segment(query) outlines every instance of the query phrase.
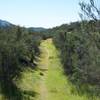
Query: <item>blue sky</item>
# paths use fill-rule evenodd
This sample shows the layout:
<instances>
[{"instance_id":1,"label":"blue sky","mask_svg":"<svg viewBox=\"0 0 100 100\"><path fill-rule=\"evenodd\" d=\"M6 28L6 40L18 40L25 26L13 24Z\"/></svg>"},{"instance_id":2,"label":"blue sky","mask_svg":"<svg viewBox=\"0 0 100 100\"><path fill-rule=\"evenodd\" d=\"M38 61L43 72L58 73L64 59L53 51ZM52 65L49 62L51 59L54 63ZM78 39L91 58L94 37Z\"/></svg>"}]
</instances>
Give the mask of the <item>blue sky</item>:
<instances>
[{"instance_id":1,"label":"blue sky","mask_svg":"<svg viewBox=\"0 0 100 100\"><path fill-rule=\"evenodd\" d=\"M79 20L79 14L78 16L79 8L79 4L78 6L79 0L0 0L0 19L9 21L10 22L14 24L28 27L43 27L47 28L56 26L60 25L64 23L67 23Z\"/></svg>"}]
</instances>

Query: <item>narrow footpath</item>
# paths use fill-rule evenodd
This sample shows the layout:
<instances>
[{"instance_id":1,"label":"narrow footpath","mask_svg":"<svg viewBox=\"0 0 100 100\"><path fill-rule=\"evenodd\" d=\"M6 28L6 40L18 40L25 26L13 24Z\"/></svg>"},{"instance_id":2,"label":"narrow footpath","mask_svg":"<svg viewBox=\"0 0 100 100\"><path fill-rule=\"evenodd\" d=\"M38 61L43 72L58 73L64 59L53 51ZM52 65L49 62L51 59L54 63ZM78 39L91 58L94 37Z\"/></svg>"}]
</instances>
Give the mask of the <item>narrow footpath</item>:
<instances>
[{"instance_id":1,"label":"narrow footpath","mask_svg":"<svg viewBox=\"0 0 100 100\"><path fill-rule=\"evenodd\" d=\"M75 87L69 82L67 78L64 74L64 73L61 62L59 57L59 53L57 49L55 47L53 43L52 39L48 39L43 41L42 40L40 47L41 53L38 63L38 72L40 76L40 78L39 78L37 87L38 87L37 91L39 95L37 96L35 100L89 100L85 95L81 96L77 94L77 91L75 94Z\"/></svg>"}]
</instances>

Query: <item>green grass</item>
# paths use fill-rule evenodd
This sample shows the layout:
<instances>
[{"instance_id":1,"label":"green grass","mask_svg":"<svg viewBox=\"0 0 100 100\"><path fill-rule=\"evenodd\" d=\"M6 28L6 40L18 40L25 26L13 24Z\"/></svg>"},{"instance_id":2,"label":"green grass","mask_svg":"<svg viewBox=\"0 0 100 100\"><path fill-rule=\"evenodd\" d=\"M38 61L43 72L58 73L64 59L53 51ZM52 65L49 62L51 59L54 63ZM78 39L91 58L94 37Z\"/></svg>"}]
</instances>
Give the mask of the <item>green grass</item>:
<instances>
[{"instance_id":1,"label":"green grass","mask_svg":"<svg viewBox=\"0 0 100 100\"><path fill-rule=\"evenodd\" d=\"M40 79L40 77L37 71L31 70L33 69L27 68L29 69L24 69L24 72L23 70L22 75L20 79L18 79L16 83L19 88L21 89L23 97L23 100L34 100L34 99L38 94L38 89L37 85L38 87L38 82Z\"/></svg>"},{"instance_id":2,"label":"green grass","mask_svg":"<svg viewBox=\"0 0 100 100\"><path fill-rule=\"evenodd\" d=\"M16 89L13 93L12 90L13 92L13 87L8 90L10 92L11 91L12 92L10 96L10 99L8 99L8 96L6 99L6 95L5 95L1 93L0 94L0 100L34 100L35 96L37 96L38 95L37 90L38 92L37 88L38 82L37 84L38 80L40 80L38 72L33 70L34 69L28 68L25 69L23 69L23 73L22 71L20 78L14 80L13 83L17 85L14 86L17 86L18 90L16 92ZM7 94L9 94L8 92ZM20 96L21 94L21 98Z\"/></svg>"},{"instance_id":3,"label":"green grass","mask_svg":"<svg viewBox=\"0 0 100 100\"><path fill-rule=\"evenodd\" d=\"M46 40L48 41L44 41L42 44L42 47L45 47L48 51L49 58L48 59L48 72L46 77L46 81L45 79L46 83L45 83L47 90L48 88L48 99L46 100L93 100L89 98L88 99L87 95L83 94L85 95L79 95L77 91L75 90L75 86L71 84L67 78L64 74L64 73L61 62L59 57L59 53L55 47L52 41L53 40ZM99 98L98 98L94 100L99 100Z\"/></svg>"},{"instance_id":4,"label":"green grass","mask_svg":"<svg viewBox=\"0 0 100 100\"><path fill-rule=\"evenodd\" d=\"M84 96L82 96L82 97L76 94L75 95L71 93L72 85L68 82L67 78L64 74L62 66L60 62L60 60L58 56L59 53L58 52L54 46L51 40L51 42L46 41L48 42L45 41L44 44L45 47L47 47L49 54L49 59L48 72L47 76L46 83L48 90L48 100L89 100Z\"/></svg>"}]
</instances>

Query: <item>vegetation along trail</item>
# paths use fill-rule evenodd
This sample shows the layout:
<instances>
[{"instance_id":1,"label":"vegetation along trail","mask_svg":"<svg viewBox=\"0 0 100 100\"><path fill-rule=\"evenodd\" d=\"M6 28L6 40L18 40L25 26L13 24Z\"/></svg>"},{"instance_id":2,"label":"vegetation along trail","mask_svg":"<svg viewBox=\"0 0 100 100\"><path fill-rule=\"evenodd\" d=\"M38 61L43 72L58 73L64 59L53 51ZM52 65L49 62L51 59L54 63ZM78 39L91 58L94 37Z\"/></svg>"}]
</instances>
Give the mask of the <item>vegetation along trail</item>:
<instances>
[{"instance_id":1,"label":"vegetation along trail","mask_svg":"<svg viewBox=\"0 0 100 100\"><path fill-rule=\"evenodd\" d=\"M36 70L29 68L22 69L25 70L21 73L21 77L15 82L22 95L22 97L19 97L21 96L17 94L20 94L19 91L16 91L17 97L14 99L13 98L12 96L12 99L5 99L3 95L1 93L0 96L0 100L95 100L100 100L100 99L97 98L97 99L88 98L87 95L83 94L79 95L80 94L76 91L75 86L70 83L67 76L64 74L63 67L60 60L59 53L54 44L53 43L53 42L51 38L46 40L42 40L39 49L40 47L40 55L35 62L36 64L37 62L37 66Z\"/></svg>"},{"instance_id":2,"label":"vegetation along trail","mask_svg":"<svg viewBox=\"0 0 100 100\"><path fill-rule=\"evenodd\" d=\"M38 83L37 87L39 88L36 91L39 95L36 96L35 100L90 100L86 97L88 96L82 95L81 96L76 92L75 91L75 87L69 82L67 78L64 74L61 62L60 63L59 53L55 47L53 43L52 39L46 39L48 40L43 40L41 43L40 47L41 53L38 63L38 73L40 76L40 77L37 83Z\"/></svg>"}]
</instances>

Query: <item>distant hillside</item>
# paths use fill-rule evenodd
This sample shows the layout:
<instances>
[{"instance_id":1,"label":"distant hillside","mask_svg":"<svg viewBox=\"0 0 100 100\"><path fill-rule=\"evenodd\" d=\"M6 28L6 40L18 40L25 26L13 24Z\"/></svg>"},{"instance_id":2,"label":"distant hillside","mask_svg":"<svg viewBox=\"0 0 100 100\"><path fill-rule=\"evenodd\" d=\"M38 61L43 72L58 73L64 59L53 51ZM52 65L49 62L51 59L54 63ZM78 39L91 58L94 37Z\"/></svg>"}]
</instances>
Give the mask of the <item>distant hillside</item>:
<instances>
[{"instance_id":1,"label":"distant hillside","mask_svg":"<svg viewBox=\"0 0 100 100\"><path fill-rule=\"evenodd\" d=\"M0 20L0 27L8 27L12 25L14 25L9 22L4 20Z\"/></svg>"},{"instance_id":2,"label":"distant hillside","mask_svg":"<svg viewBox=\"0 0 100 100\"><path fill-rule=\"evenodd\" d=\"M60 33L69 32L73 32L77 31L80 32L82 28L82 26L86 28L84 30L88 32L95 32L100 31L100 23L99 25L100 21L100 20L96 21L96 22L92 20L88 21L84 20L86 21L78 22L80 21L72 22L69 24L63 24L59 26L53 27L55 28L47 29L45 33L45 34L50 36Z\"/></svg>"},{"instance_id":3,"label":"distant hillside","mask_svg":"<svg viewBox=\"0 0 100 100\"><path fill-rule=\"evenodd\" d=\"M40 27L30 27L29 30L35 32L42 32L47 30L47 29Z\"/></svg>"},{"instance_id":4,"label":"distant hillside","mask_svg":"<svg viewBox=\"0 0 100 100\"><path fill-rule=\"evenodd\" d=\"M43 32L46 31L48 29L42 28L42 27L30 27L28 28L30 31L32 31L32 32ZM10 22L3 20L0 19L0 27L3 27L3 28L9 27L15 24L10 23ZM16 26L16 25L15 25Z\"/></svg>"}]
</instances>

